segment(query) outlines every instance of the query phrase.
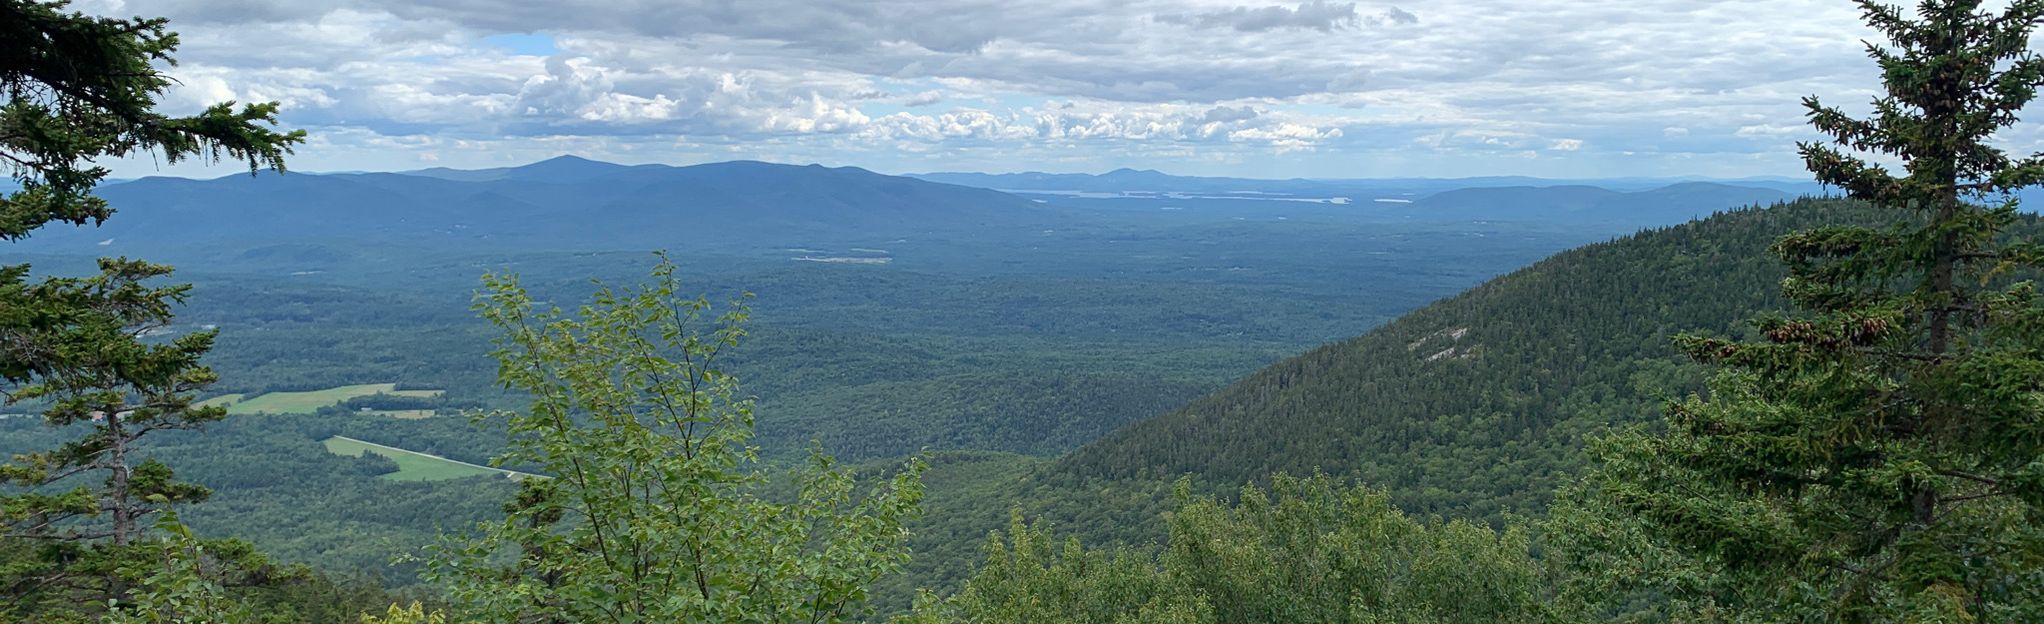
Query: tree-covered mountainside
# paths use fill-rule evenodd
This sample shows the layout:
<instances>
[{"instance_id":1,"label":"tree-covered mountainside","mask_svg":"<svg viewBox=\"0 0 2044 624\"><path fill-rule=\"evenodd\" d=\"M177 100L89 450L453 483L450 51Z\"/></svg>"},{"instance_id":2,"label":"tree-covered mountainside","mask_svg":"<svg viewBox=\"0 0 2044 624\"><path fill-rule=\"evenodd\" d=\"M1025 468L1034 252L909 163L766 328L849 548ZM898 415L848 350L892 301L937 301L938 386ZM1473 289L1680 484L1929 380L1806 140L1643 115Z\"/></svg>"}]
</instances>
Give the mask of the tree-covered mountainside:
<instances>
[{"instance_id":1,"label":"tree-covered mountainside","mask_svg":"<svg viewBox=\"0 0 2044 624\"><path fill-rule=\"evenodd\" d=\"M1305 475L1320 469L1389 488L1400 505L1411 511L1488 517L1502 512L1539 513L1553 489L1581 465L1576 453L1583 436L1607 426L1656 418L1664 400L1702 387L1700 370L1679 357L1670 337L1685 331L1738 336L1748 333L1744 318L1783 306L1778 287L1784 271L1765 249L1779 237L1795 229L1865 220L1865 209L1834 200L1808 200L1762 209L1745 210L1569 251L1413 313L1358 338L1328 345L1264 369L1167 415L1119 430L1062 458L1055 470L1076 478L1153 479L1188 474L1217 487L1259 480L1279 471ZM2036 219L2023 220L2019 235L2040 234Z\"/></svg>"}]
</instances>

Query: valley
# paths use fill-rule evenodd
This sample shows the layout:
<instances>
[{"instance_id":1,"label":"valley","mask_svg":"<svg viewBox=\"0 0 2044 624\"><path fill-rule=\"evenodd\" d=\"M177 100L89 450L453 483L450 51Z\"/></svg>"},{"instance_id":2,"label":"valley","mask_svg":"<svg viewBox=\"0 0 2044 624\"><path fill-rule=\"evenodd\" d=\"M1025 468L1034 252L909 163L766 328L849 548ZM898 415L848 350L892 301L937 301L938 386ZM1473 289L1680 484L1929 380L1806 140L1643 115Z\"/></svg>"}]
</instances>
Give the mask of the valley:
<instances>
[{"instance_id":1,"label":"valley","mask_svg":"<svg viewBox=\"0 0 2044 624\"><path fill-rule=\"evenodd\" d=\"M901 610L915 587L949 587L972 569L982 535L1005 524L1009 509L1080 531L1091 543L1137 543L1158 539L1154 516L1170 504L1169 479L1194 472L1206 487L1237 483L1276 465L1237 465L1232 453L1255 452L1301 473L1351 454L1175 433L1176 452L1208 461L1174 464L1139 444L1201 397L1289 356L1356 335L1557 251L1630 233L1642 218L1677 224L1691 213L1580 222L1512 219L1509 208L1549 192L1513 187L1434 219L1338 203L1242 199L1220 190L1167 197L1132 190L1109 199L1059 195L982 207L900 220L846 222L801 197L774 200L787 228L723 229L718 213L752 208L683 209L685 222L642 212L600 231L638 232L626 238L589 238L540 213L483 218L489 197L584 194L582 179L606 176L606 193L644 183L667 198L766 196L757 186L683 187L687 169L631 168L567 159L507 170L439 176L292 176L295 180L176 182L173 200L131 196L124 218L144 229L152 212L247 201L279 183L313 199L377 186L410 212L348 222L382 224L358 233L326 226L317 202L258 219L221 216L213 226L149 236L144 253L176 262L195 289L181 332L217 327L221 342L208 361L223 377L214 401L235 414L290 415L286 418L238 418L204 433L169 436L155 451L216 494L188 516L200 530L248 538L277 557L409 583L414 569L388 561L493 510L522 466L489 467L505 441L464 414L523 407L522 399L497 387L487 356L492 335L467 309L483 271L513 271L542 298L573 300L591 291L590 278L628 282L663 247L680 265L685 284L717 302L745 296L753 327L729 364L757 405L759 447L771 464L796 462L811 444L882 474L909 454L931 457L931 513L917 526L912 574L887 581L881 605ZM1010 196L914 181L877 181L866 172L740 164L774 189L855 180L855 187L822 190L850 206L864 187L957 203ZM1400 500L1411 509L1488 516L1545 500L1536 481L1505 480L1480 491ZM23 245L41 267L77 266L73 251L102 252L104 233L58 230ZM1364 479L1408 479L1385 471L1417 460L1386 460L1357 468ZM427 204L398 193L444 198L455 183L480 204ZM1566 466L1504 464L1519 479L1541 479ZM1782 192L1740 187L1712 211ZM380 500L376 514L334 514L350 500ZM335 532L380 536L349 548L332 548ZM248 478L250 474L307 474L291 486ZM1468 320L1478 340L1513 343ZM1443 362L1489 361L1483 348ZM224 449L238 449L235 463L213 466ZM142 237L115 236L118 245L143 245ZM36 442L7 437L10 450Z\"/></svg>"}]
</instances>

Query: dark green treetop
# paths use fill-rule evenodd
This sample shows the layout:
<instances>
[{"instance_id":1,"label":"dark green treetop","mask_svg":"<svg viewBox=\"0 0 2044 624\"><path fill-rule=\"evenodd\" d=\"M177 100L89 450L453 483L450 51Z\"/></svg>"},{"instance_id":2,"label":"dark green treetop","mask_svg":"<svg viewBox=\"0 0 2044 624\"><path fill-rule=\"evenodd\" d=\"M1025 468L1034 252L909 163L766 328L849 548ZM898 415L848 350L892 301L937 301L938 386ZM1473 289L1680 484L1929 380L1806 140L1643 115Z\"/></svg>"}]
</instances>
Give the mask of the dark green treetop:
<instances>
[{"instance_id":1,"label":"dark green treetop","mask_svg":"<svg viewBox=\"0 0 2044 624\"><path fill-rule=\"evenodd\" d=\"M0 472L0 532L0 613L12 619L57 622L91 619L100 611L120 612L150 599L151 562L163 551L140 542L149 532L147 518L178 503L203 500L206 489L174 480L170 467L136 455L138 440L156 430L193 428L225 416L221 408L195 406L191 395L214 381L215 375L198 362L213 344L213 331L183 332L172 325L174 307L185 299L188 287L152 284L170 268L125 258L101 260L99 275L33 280L27 265L0 266L0 396L8 404L35 404L51 425L84 427L84 437L49 451L15 456ZM66 2L0 0L0 160L20 188L0 195L0 240L19 240L48 223L102 223L114 210L92 192L109 172L97 161L147 153L172 163L194 157L214 161L230 158L282 170L282 158L305 134L273 131L277 104L215 105L196 115L180 117L156 113L157 98L174 83L158 69L171 64L177 40L161 19L110 19L65 12ZM230 545L212 550L252 561L245 548Z\"/></svg>"},{"instance_id":2,"label":"dark green treetop","mask_svg":"<svg viewBox=\"0 0 2044 624\"><path fill-rule=\"evenodd\" d=\"M1913 14L1879 2L1861 1L1866 19L1888 38L1889 46L1867 45L1887 88L1863 120L1809 97L1809 121L1834 141L1799 146L1816 177L1893 216L1888 227L1829 226L1792 234L1772 247L1789 269L1783 292L1801 312L1756 318L1757 341L1688 336L1678 342L1692 357L1721 369L1707 394L1672 405L1665 434L1629 433L1604 441L1602 463L1583 488L1625 520L1568 537L1604 549L1589 559L1611 564L1612 544L1632 535L1657 545L1660 589L1678 597L1685 619L1756 621L2038 621L2044 610L2036 584L2044 570L2044 315L2032 280L2044 259L2037 243L2008 235L2019 216L2011 192L2044 180L2044 160L2012 158L1989 143L2044 84L2044 62L2028 51L2031 32L2044 16L2044 1L2019 0L1998 13L1982 12L1980 0L1924 0ZM1581 518L1566 508L1556 514L1564 527Z\"/></svg>"},{"instance_id":3,"label":"dark green treetop","mask_svg":"<svg viewBox=\"0 0 2044 624\"><path fill-rule=\"evenodd\" d=\"M1233 500L1194 496L1189 479L1176 486L1177 508L1164 518L1170 532L1161 549L1088 549L1070 537L1060 546L1040 524L1031 526L1015 511L1008 532L991 534L985 562L956 594L942 600L924 593L914 614L897 620L897 624L978 623L1313 623L1529 623L1573 621L1547 603L1544 571L1531 554L1529 534L1517 527L1501 531L1467 521L1425 521L1407 516L1382 491L1347 485L1328 476L1301 478L1275 474L1268 489L1247 485Z\"/></svg>"}]
</instances>

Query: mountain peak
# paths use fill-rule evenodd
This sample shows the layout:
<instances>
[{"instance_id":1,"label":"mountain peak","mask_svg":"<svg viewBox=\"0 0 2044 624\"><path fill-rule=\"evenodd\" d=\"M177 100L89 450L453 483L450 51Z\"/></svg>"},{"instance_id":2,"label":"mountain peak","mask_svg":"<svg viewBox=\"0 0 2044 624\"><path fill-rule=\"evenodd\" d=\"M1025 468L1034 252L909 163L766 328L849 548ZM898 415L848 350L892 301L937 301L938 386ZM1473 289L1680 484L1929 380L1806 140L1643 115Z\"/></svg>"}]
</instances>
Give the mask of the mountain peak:
<instances>
[{"instance_id":1,"label":"mountain peak","mask_svg":"<svg viewBox=\"0 0 2044 624\"><path fill-rule=\"evenodd\" d=\"M573 169L577 170L598 169L621 169L625 166L607 162L594 160L571 154L565 154L513 168L513 170L552 170Z\"/></svg>"},{"instance_id":2,"label":"mountain peak","mask_svg":"<svg viewBox=\"0 0 2044 624\"><path fill-rule=\"evenodd\" d=\"M567 154L520 166L499 170L502 178L558 183L572 183L612 174L630 168L623 165L593 160L571 154Z\"/></svg>"}]
</instances>

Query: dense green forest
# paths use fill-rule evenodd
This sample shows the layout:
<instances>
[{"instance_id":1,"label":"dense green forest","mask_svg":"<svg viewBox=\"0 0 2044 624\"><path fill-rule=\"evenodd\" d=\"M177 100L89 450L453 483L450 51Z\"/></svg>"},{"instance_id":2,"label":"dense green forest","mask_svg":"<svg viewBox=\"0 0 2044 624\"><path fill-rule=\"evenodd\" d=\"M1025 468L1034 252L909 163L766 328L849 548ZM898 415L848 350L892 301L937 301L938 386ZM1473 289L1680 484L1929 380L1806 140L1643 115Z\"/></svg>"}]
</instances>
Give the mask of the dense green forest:
<instances>
[{"instance_id":1,"label":"dense green forest","mask_svg":"<svg viewBox=\"0 0 2044 624\"><path fill-rule=\"evenodd\" d=\"M954 584L971 571L980 539L1019 504L1052 521L1095 527L1099 535L1135 541L1158 534L1150 515L1166 506L1168 487L1148 484L1117 486L1102 500L1060 495L1027 502L1021 478L1043 458L1067 451L1125 424L1167 411L1292 352L1372 327L1402 312L1585 236L1512 226L1483 227L1473 232L1516 233L1507 249L1442 226L1365 228L1225 225L1228 233L1265 232L1236 245L1234 263L1302 262L1277 240L1324 239L1324 259L1350 258L1371 268L1289 267L1254 276L1200 272L1114 273L1080 259L1015 276L961 254L953 272L903 267L799 267L719 256L677 256L690 287L715 297L750 291L756 313L747 340L726 362L758 402L760 447L771 462L796 462L814 439L843 460L886 466L907 453L930 452L931 514L917 526L912 575L886 579L886 604L904 607L916 587ZM233 417L200 433L167 433L147 450L216 494L183 516L204 534L247 538L276 558L407 586L417 583L417 563L390 561L491 513L511 487L491 481L392 482L382 461L334 457L321 442L336 435L484 465L504 450L504 437L463 417L467 410L519 407L523 399L498 387L486 354L491 331L467 310L475 274L494 266L520 269L536 291L564 301L587 295L590 275L619 280L650 256L642 253L533 254L466 259L436 273L394 278L379 288L361 273L274 277L229 273L241 265L207 265L179 275L196 285L173 330L221 332L206 362L223 377L201 397L308 391L370 382L446 391L441 397L383 402L368 396L300 415ZM17 418L5 421L7 451L40 449L67 436ZM1167 251L1228 239L1196 231L1116 244ZM362 407L434 410L433 418L406 420L359 412ZM38 256L37 267L77 273L78 261ZM1075 244L1042 255L1057 259L1087 245ZM1364 288L1349 287L1357 275L1371 276Z\"/></svg>"},{"instance_id":2,"label":"dense green forest","mask_svg":"<svg viewBox=\"0 0 2044 624\"><path fill-rule=\"evenodd\" d=\"M1778 286L1785 270L1766 253L1775 240L1792 231L1824 225L1870 222L1874 215L1862 205L1820 200L1742 211L1569 251L1410 314L1363 336L1318 348L1255 373L1179 410L1115 432L1060 459L1055 469L1073 479L1167 479L1188 473L1218 488L1253 481L1274 473L1327 471L1388 487L1401 507L1415 512L1486 518L1544 510L1548 494L1580 468L1582 436L1612 425L1655 419L1666 401L1701 389L1703 370L1678 358L1672 336L1697 331L1734 337L1752 335L1747 317L1783 305ZM2022 224L2018 237L2044 233L2032 219Z\"/></svg>"}]
</instances>

